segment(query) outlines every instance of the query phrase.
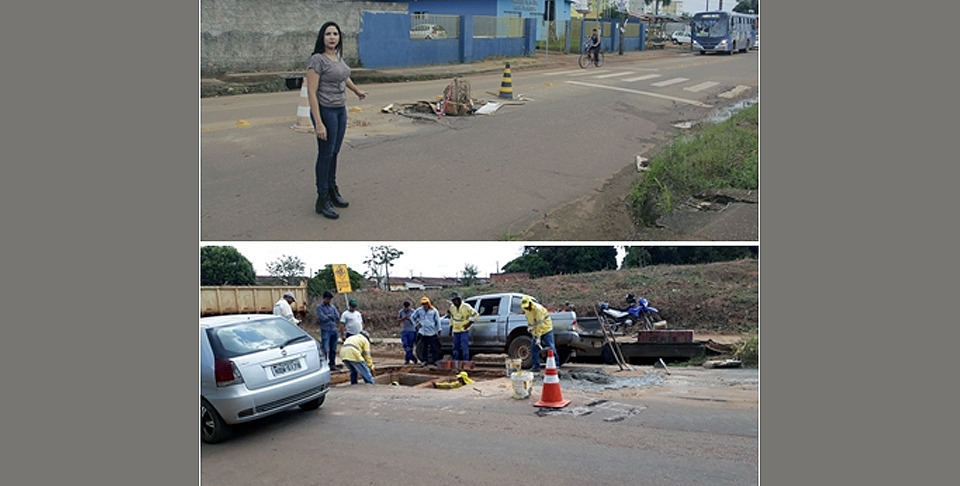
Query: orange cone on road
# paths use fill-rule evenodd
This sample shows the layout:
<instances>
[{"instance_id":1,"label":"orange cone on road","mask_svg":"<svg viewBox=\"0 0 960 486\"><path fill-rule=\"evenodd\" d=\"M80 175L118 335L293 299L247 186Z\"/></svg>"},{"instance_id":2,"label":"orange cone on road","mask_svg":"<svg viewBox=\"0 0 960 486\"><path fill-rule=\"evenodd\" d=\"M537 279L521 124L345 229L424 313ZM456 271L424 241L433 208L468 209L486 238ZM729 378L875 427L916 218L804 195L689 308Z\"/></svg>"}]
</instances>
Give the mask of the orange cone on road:
<instances>
[{"instance_id":1,"label":"orange cone on road","mask_svg":"<svg viewBox=\"0 0 960 486\"><path fill-rule=\"evenodd\" d=\"M541 399L532 405L536 407L561 408L569 404L570 400L563 400L554 354L552 349L548 349L547 362L543 380Z\"/></svg>"},{"instance_id":2,"label":"orange cone on road","mask_svg":"<svg viewBox=\"0 0 960 486\"><path fill-rule=\"evenodd\" d=\"M315 129L310 117L310 109L308 97L308 92L306 83L304 83L301 88L300 95L300 100L297 111L297 124L290 127L298 132L303 132L305 133L314 132Z\"/></svg>"},{"instance_id":3,"label":"orange cone on road","mask_svg":"<svg viewBox=\"0 0 960 486\"><path fill-rule=\"evenodd\" d=\"M513 95L511 74L510 67L509 63L506 63L504 73L502 79L501 86L499 92L499 98L506 99L513 99Z\"/></svg>"}]
</instances>

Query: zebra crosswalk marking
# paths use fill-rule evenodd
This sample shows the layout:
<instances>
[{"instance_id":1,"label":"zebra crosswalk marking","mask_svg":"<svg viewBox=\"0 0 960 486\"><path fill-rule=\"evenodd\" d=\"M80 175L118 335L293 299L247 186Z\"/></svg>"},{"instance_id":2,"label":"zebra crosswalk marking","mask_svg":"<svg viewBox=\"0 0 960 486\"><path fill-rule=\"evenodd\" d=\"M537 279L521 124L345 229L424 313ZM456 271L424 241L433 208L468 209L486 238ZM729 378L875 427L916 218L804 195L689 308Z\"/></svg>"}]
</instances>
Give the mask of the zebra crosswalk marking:
<instances>
[{"instance_id":1,"label":"zebra crosswalk marking","mask_svg":"<svg viewBox=\"0 0 960 486\"><path fill-rule=\"evenodd\" d=\"M627 71L625 72L620 72L602 75L594 76L594 78L599 79L608 78L633 74L633 71Z\"/></svg>"},{"instance_id":2,"label":"zebra crosswalk marking","mask_svg":"<svg viewBox=\"0 0 960 486\"><path fill-rule=\"evenodd\" d=\"M651 86L662 87L687 81L690 79L688 78L677 77L679 78L675 78L668 80L663 81L656 83L652 83Z\"/></svg>"},{"instance_id":3,"label":"zebra crosswalk marking","mask_svg":"<svg viewBox=\"0 0 960 486\"><path fill-rule=\"evenodd\" d=\"M695 100L687 99L660 94L630 89L599 84L586 83L578 81L564 81L568 84L572 84L580 86L618 91L670 100L674 101L708 108L713 106Z\"/></svg>"},{"instance_id":4,"label":"zebra crosswalk marking","mask_svg":"<svg viewBox=\"0 0 960 486\"><path fill-rule=\"evenodd\" d=\"M718 85L720 83L709 81L707 81L694 86L686 87L685 86L684 90L694 92L698 92L711 87Z\"/></svg>"},{"instance_id":5,"label":"zebra crosswalk marking","mask_svg":"<svg viewBox=\"0 0 960 486\"><path fill-rule=\"evenodd\" d=\"M639 77L627 78L623 79L624 82L632 82L656 78L662 76L659 74L646 74L648 75L637 76Z\"/></svg>"}]
</instances>

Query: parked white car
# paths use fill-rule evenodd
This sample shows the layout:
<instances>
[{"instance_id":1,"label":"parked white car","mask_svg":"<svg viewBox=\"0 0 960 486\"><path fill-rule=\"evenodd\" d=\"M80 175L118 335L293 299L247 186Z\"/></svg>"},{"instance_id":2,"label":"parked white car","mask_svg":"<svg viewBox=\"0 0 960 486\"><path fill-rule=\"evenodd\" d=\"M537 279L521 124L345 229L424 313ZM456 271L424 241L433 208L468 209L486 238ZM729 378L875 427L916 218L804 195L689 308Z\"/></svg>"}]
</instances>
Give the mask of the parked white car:
<instances>
[{"instance_id":1,"label":"parked white car","mask_svg":"<svg viewBox=\"0 0 960 486\"><path fill-rule=\"evenodd\" d=\"M200 318L200 435L203 442L216 443L228 438L233 425L258 419L295 407L305 411L317 409L323 403L330 386L331 374L327 359L316 340L299 327L278 316L264 314L248 315L241 314Z\"/></svg>"},{"instance_id":2,"label":"parked white car","mask_svg":"<svg viewBox=\"0 0 960 486\"><path fill-rule=\"evenodd\" d=\"M446 30L442 25L428 24L420 24L410 29L410 39L445 39L447 36Z\"/></svg>"},{"instance_id":3,"label":"parked white car","mask_svg":"<svg viewBox=\"0 0 960 486\"><path fill-rule=\"evenodd\" d=\"M752 47L754 49L759 49L759 33L757 33L755 37L754 43Z\"/></svg>"},{"instance_id":4,"label":"parked white car","mask_svg":"<svg viewBox=\"0 0 960 486\"><path fill-rule=\"evenodd\" d=\"M671 39L674 44L677 45L685 44L689 44L691 40L690 38L690 34L686 32L682 31L674 31L671 35Z\"/></svg>"}]
</instances>

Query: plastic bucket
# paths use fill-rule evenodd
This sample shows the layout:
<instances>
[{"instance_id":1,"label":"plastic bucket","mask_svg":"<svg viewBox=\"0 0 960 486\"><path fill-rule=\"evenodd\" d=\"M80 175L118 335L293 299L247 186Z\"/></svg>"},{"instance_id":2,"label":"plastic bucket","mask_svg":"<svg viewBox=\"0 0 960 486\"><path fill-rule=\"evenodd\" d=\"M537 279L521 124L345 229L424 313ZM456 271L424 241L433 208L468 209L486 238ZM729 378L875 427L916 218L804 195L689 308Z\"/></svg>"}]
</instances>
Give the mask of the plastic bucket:
<instances>
[{"instance_id":1,"label":"plastic bucket","mask_svg":"<svg viewBox=\"0 0 960 486\"><path fill-rule=\"evenodd\" d=\"M506 372L506 376L509 377L516 373L521 372L522 364L522 359L516 359L506 358L505 362Z\"/></svg>"},{"instance_id":2,"label":"plastic bucket","mask_svg":"<svg viewBox=\"0 0 960 486\"><path fill-rule=\"evenodd\" d=\"M518 372L510 375L513 385L513 398L518 399L525 399L530 397L534 378L532 372Z\"/></svg>"}]
</instances>

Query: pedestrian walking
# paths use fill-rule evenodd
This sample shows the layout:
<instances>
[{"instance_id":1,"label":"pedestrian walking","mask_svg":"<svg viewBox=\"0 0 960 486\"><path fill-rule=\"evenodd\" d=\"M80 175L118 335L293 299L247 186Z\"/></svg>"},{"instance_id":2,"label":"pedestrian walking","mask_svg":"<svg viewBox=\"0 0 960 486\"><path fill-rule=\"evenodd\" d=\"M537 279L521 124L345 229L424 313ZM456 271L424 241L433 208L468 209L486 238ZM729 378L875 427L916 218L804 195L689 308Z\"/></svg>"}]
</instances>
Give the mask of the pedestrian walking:
<instances>
[{"instance_id":1,"label":"pedestrian walking","mask_svg":"<svg viewBox=\"0 0 960 486\"><path fill-rule=\"evenodd\" d=\"M437 310L432 304L428 297L424 296L420 300L421 307L416 310L411 316L411 320L415 323L421 342L423 342L422 366L436 365L436 363L440 358L440 344L439 339L441 331L440 316Z\"/></svg>"},{"instance_id":2,"label":"pedestrian walking","mask_svg":"<svg viewBox=\"0 0 960 486\"><path fill-rule=\"evenodd\" d=\"M295 325L299 324L300 320L296 319L292 310L291 305L296 300L292 292L285 292L281 298L275 304L273 308L273 314L283 318Z\"/></svg>"},{"instance_id":3,"label":"pedestrian walking","mask_svg":"<svg viewBox=\"0 0 960 486\"><path fill-rule=\"evenodd\" d=\"M541 348L547 348L552 349L556 360L557 369L560 367L559 356L555 344L552 321L546 308L538 303L533 301L531 297L525 295L521 299L521 306L527 321L528 330L533 337L531 347L532 363L531 372L540 372L540 352Z\"/></svg>"},{"instance_id":4,"label":"pedestrian walking","mask_svg":"<svg viewBox=\"0 0 960 486\"><path fill-rule=\"evenodd\" d=\"M353 91L361 101L368 94L356 86L350 78L351 70L343 60L343 42L341 28L334 22L326 22L320 28L313 52L308 62L305 76L309 95L310 115L315 128L318 150L315 168L315 177L318 196L315 205L315 212L331 219L336 219L340 216L333 207L346 208L350 204L341 197L337 183L337 172L338 158L347 126L346 89Z\"/></svg>"},{"instance_id":5,"label":"pedestrian walking","mask_svg":"<svg viewBox=\"0 0 960 486\"><path fill-rule=\"evenodd\" d=\"M411 306L411 301L403 301L403 306L398 312L398 322L401 327L401 340L405 353L404 364L417 363L418 361L413 352L417 334L416 327L411 317L415 311Z\"/></svg>"},{"instance_id":6,"label":"pedestrian walking","mask_svg":"<svg viewBox=\"0 0 960 486\"><path fill-rule=\"evenodd\" d=\"M316 306L317 319L321 334L321 348L326 355L331 370L336 368L337 347L339 334L337 324L340 318L340 314L336 307L332 304L333 293L328 290L323 292L322 297L322 302Z\"/></svg>"},{"instance_id":7,"label":"pedestrian walking","mask_svg":"<svg viewBox=\"0 0 960 486\"><path fill-rule=\"evenodd\" d=\"M365 331L360 331L360 333L353 335L346 339L341 347L340 354L340 360L350 369L350 382L352 386L358 384L358 377L362 378L366 384L374 385L373 372L375 368L372 358L369 334Z\"/></svg>"},{"instance_id":8,"label":"pedestrian walking","mask_svg":"<svg viewBox=\"0 0 960 486\"><path fill-rule=\"evenodd\" d=\"M463 303L459 293L453 292L450 297L451 299L451 306L449 310L451 334L453 339L452 359L455 361L470 361L469 344L469 333L468 331L479 315L470 305Z\"/></svg>"},{"instance_id":9,"label":"pedestrian walking","mask_svg":"<svg viewBox=\"0 0 960 486\"><path fill-rule=\"evenodd\" d=\"M348 311L343 312L340 317L341 329L341 336L343 341L352 336L360 333L363 329L363 320L362 315L358 309L358 305L356 299L350 299L348 302Z\"/></svg>"}]
</instances>

